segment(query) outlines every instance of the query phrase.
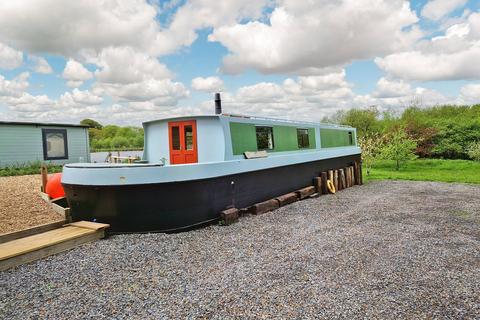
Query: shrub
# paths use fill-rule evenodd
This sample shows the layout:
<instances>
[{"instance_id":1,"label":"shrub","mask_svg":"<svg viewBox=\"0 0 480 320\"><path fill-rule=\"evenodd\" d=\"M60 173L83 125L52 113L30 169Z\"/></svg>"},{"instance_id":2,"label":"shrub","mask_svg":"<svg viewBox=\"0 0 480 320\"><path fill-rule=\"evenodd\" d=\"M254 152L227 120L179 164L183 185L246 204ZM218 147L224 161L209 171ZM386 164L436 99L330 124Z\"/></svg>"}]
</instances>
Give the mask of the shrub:
<instances>
[{"instance_id":1,"label":"shrub","mask_svg":"<svg viewBox=\"0 0 480 320\"><path fill-rule=\"evenodd\" d=\"M396 170L399 170L401 165L406 161L415 159L417 157L414 153L416 149L417 145L416 141L409 137L406 133L404 127L398 127L385 136L386 144L382 147L380 155L382 159L390 160L394 160L396 164Z\"/></svg>"},{"instance_id":2,"label":"shrub","mask_svg":"<svg viewBox=\"0 0 480 320\"><path fill-rule=\"evenodd\" d=\"M471 159L476 161L480 161L480 141L478 141L470 144L468 148L468 154Z\"/></svg>"}]
</instances>

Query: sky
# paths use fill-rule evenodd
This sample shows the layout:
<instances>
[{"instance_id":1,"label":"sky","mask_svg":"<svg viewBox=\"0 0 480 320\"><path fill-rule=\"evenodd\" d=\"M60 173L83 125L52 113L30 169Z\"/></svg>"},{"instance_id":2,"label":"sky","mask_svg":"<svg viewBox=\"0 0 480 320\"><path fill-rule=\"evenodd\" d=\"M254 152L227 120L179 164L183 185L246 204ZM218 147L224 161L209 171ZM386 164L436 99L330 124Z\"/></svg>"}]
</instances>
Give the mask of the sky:
<instances>
[{"instance_id":1,"label":"sky","mask_svg":"<svg viewBox=\"0 0 480 320\"><path fill-rule=\"evenodd\" d=\"M76 123L85 118L95 119L103 124L138 125L145 121L182 115L212 114L214 110L213 94L221 91L224 113L317 121L343 110L375 106L382 111L398 112L411 105L424 107L442 104L480 104L480 0L229 0L80 0L74 1L52 0L16 0L0 2L0 121L23 121Z\"/></svg>"}]
</instances>

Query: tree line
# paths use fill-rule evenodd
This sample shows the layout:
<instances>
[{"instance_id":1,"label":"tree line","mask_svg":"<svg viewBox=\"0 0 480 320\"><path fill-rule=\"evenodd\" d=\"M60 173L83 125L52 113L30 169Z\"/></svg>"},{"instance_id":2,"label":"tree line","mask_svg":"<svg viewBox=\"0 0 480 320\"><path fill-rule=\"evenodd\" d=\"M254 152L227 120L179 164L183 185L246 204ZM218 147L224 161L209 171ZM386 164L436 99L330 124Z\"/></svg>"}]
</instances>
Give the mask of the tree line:
<instances>
[{"instance_id":1,"label":"tree line","mask_svg":"<svg viewBox=\"0 0 480 320\"><path fill-rule=\"evenodd\" d=\"M397 160L397 168L404 161L415 158L469 159L480 160L480 105L460 106L448 105L429 107L412 106L399 113L392 111L380 112L377 107L371 107L364 109L353 109L338 112L334 115L323 119L323 122L327 122L348 125L357 128L357 133L364 155L371 153L374 158L381 158ZM108 151L119 150L130 150L143 149L144 137L143 128L135 127L122 127L114 125L108 125L104 126L92 119L84 119L80 123L89 126L90 148L95 151L104 150Z\"/></svg>"},{"instance_id":2,"label":"tree line","mask_svg":"<svg viewBox=\"0 0 480 320\"><path fill-rule=\"evenodd\" d=\"M89 131L89 138L91 151L105 151L128 150L139 150L143 149L144 143L144 132L143 128L130 126L122 127L115 125L108 125L104 126L92 119L85 119L80 122L81 124L90 126Z\"/></svg>"},{"instance_id":3,"label":"tree line","mask_svg":"<svg viewBox=\"0 0 480 320\"><path fill-rule=\"evenodd\" d=\"M395 160L397 170L404 161L416 158L469 159L480 161L480 105L464 106L445 105L425 108L416 106L411 106L399 114L391 111L381 112L375 107L364 109L351 109L347 111L340 111L331 117L323 119L324 122L331 122L351 126L357 128L357 135L368 170L369 163L377 159L386 159Z\"/></svg>"}]
</instances>

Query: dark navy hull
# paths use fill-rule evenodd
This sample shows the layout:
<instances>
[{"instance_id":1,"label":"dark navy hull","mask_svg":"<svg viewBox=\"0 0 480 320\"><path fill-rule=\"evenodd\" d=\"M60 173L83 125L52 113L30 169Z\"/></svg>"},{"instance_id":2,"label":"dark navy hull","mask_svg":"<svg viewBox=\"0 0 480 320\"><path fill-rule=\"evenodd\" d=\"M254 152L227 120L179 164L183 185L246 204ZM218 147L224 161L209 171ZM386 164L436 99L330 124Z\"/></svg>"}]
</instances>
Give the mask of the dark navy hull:
<instances>
[{"instance_id":1,"label":"dark navy hull","mask_svg":"<svg viewBox=\"0 0 480 320\"><path fill-rule=\"evenodd\" d=\"M71 211L71 216L74 221L80 220L95 221L111 224L110 231L115 233L138 232L165 232L180 231L218 220L220 211L232 205L238 208L244 208L252 205L293 191L312 184L312 178L318 176L320 172L332 169L339 169L360 161L360 154L304 163L200 180L151 184L103 186L92 186L64 184L66 195Z\"/></svg>"}]
</instances>

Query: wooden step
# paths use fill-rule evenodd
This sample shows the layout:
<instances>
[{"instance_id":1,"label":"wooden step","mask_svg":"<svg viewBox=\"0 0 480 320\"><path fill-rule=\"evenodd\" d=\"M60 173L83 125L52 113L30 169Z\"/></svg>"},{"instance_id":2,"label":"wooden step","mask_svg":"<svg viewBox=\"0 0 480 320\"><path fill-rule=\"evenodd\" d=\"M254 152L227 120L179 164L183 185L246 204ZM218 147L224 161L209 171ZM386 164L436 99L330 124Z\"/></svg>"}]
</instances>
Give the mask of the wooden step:
<instances>
[{"instance_id":1,"label":"wooden step","mask_svg":"<svg viewBox=\"0 0 480 320\"><path fill-rule=\"evenodd\" d=\"M80 221L63 226L57 229L52 230L10 241L0 244L0 271L2 271L21 264L39 259L67 250L84 243L105 237L105 229L109 227L109 224L104 224L84 221Z\"/></svg>"}]
</instances>

